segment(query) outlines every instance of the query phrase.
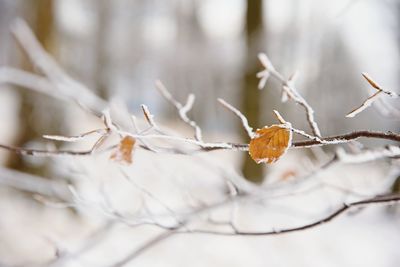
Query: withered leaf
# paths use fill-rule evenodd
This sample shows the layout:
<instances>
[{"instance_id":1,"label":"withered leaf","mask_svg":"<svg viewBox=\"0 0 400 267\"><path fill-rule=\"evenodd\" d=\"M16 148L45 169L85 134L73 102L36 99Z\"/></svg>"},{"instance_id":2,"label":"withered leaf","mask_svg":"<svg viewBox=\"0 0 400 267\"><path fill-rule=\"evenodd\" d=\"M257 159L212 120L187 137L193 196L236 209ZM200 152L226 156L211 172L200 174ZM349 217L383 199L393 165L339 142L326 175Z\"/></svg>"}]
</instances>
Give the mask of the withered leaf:
<instances>
[{"instance_id":1,"label":"withered leaf","mask_svg":"<svg viewBox=\"0 0 400 267\"><path fill-rule=\"evenodd\" d=\"M362 73L362 75L372 87L378 90L382 90L381 86L378 85L373 79L368 76L368 74L364 73Z\"/></svg>"},{"instance_id":2,"label":"withered leaf","mask_svg":"<svg viewBox=\"0 0 400 267\"><path fill-rule=\"evenodd\" d=\"M117 148L112 154L110 158L111 159L115 161L123 163L130 164L132 163L132 155L134 146L136 141L133 137L127 136L125 136L120 142Z\"/></svg>"},{"instance_id":3,"label":"withered leaf","mask_svg":"<svg viewBox=\"0 0 400 267\"><path fill-rule=\"evenodd\" d=\"M291 144L292 132L287 128L282 125L271 125L273 126L261 128L257 130L254 138L250 141L249 148L249 153L253 160L257 163L273 163L279 159L286 151Z\"/></svg>"}]
</instances>

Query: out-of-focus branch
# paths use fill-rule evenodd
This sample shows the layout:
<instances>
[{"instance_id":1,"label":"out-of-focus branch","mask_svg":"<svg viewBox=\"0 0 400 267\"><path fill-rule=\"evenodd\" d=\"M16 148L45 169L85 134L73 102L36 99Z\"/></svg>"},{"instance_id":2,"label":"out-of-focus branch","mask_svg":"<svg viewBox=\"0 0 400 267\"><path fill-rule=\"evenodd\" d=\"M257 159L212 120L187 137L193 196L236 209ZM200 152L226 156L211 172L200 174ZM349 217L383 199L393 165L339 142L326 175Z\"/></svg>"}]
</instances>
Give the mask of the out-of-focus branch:
<instances>
[{"instance_id":1,"label":"out-of-focus branch","mask_svg":"<svg viewBox=\"0 0 400 267\"><path fill-rule=\"evenodd\" d=\"M297 232L313 228L322 225L331 221L344 213L349 210L358 207L363 207L372 205L377 204L395 204L400 202L400 197L399 193L394 195L384 195L366 199L359 201L347 203L343 203L343 205L326 216L313 222L296 227L267 231L256 231L252 232L248 231L240 231L235 227L232 232L226 232L210 230L202 230L198 229L192 230L189 233L207 234L217 235L236 236L259 236L278 235L288 233ZM188 233L188 232L182 230L177 233Z\"/></svg>"},{"instance_id":2,"label":"out-of-focus branch","mask_svg":"<svg viewBox=\"0 0 400 267\"><path fill-rule=\"evenodd\" d=\"M42 47L25 21L17 18L12 28L12 32L15 37L31 61L50 81L60 94L73 100L85 108L96 114L100 114L102 110L104 110L107 105L105 101L94 94L85 86L69 76Z\"/></svg>"},{"instance_id":3,"label":"out-of-focus branch","mask_svg":"<svg viewBox=\"0 0 400 267\"><path fill-rule=\"evenodd\" d=\"M13 170L4 168L0 168L0 184L6 186L7 186L23 191L31 193L43 195L63 200L70 200L71 196L66 183L56 181L25 173L20 172Z\"/></svg>"},{"instance_id":4,"label":"out-of-focus branch","mask_svg":"<svg viewBox=\"0 0 400 267\"><path fill-rule=\"evenodd\" d=\"M126 257L119 261L109 266L112 267L122 267L124 266L136 258L149 249L152 248L159 243L167 239L177 233L177 229L173 229L175 230L167 230L157 235L146 242L145 242L140 246L127 255Z\"/></svg>"},{"instance_id":5,"label":"out-of-focus branch","mask_svg":"<svg viewBox=\"0 0 400 267\"><path fill-rule=\"evenodd\" d=\"M42 94L48 95L55 98L63 100L68 100L68 98L54 90L54 85L47 79L43 77L21 70L10 67L0 67L0 84L10 84L25 88L31 90L35 91Z\"/></svg>"},{"instance_id":6,"label":"out-of-focus branch","mask_svg":"<svg viewBox=\"0 0 400 267\"><path fill-rule=\"evenodd\" d=\"M369 97L358 107L347 114L348 115L345 116L350 118L355 116L370 106L380 97L384 95L386 95L393 98L399 98L400 96L400 95L392 91L386 90L381 87L381 86L365 73L362 73L362 75L373 88L377 90L374 94Z\"/></svg>"},{"instance_id":7,"label":"out-of-focus branch","mask_svg":"<svg viewBox=\"0 0 400 267\"><path fill-rule=\"evenodd\" d=\"M360 153L355 154L351 154L347 153L342 149L338 149L336 153L338 157L339 160L344 163L360 163L378 160L384 158L392 158L399 157L400 155L400 147L396 146L388 146L384 148L374 149L369 149Z\"/></svg>"},{"instance_id":8,"label":"out-of-focus branch","mask_svg":"<svg viewBox=\"0 0 400 267\"><path fill-rule=\"evenodd\" d=\"M372 205L381 204L387 205L400 203L400 195L396 194L397 195L386 195L378 196L344 204L326 216L313 222L295 227L279 229L275 229L268 231L244 231L240 230L234 225L232 221L226 223L226 225L230 227L232 231L207 230L197 229L183 229L184 224L177 225L176 228L165 229L165 231L158 234L137 248L136 248L121 260L109 266L112 267L120 267L124 266L139 256L144 252L152 248L161 242L177 234L203 234L223 236L273 236L303 231L317 227L329 222L335 219L349 210L359 207L363 207Z\"/></svg>"}]
</instances>

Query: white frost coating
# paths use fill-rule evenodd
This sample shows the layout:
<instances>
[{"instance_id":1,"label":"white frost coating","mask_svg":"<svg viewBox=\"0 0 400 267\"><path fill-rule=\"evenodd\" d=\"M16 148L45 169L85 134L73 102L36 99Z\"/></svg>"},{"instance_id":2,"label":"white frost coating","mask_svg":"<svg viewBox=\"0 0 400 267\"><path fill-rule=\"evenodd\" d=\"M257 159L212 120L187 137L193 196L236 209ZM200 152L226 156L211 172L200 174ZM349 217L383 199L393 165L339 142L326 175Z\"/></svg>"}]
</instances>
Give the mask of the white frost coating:
<instances>
[{"instance_id":1,"label":"white frost coating","mask_svg":"<svg viewBox=\"0 0 400 267\"><path fill-rule=\"evenodd\" d=\"M319 142L318 146L319 145L334 144L338 144L345 143L349 142L349 140L343 139L339 139L325 140L318 137L307 134L305 131L290 127L290 128L293 132L312 140ZM313 145L311 146L316 146L314 145Z\"/></svg>"},{"instance_id":2,"label":"white frost coating","mask_svg":"<svg viewBox=\"0 0 400 267\"><path fill-rule=\"evenodd\" d=\"M275 69L272 63L269 59L267 55L264 53L260 53L259 52L258 57L261 63L267 71L270 71L275 70Z\"/></svg>"},{"instance_id":3,"label":"white frost coating","mask_svg":"<svg viewBox=\"0 0 400 267\"><path fill-rule=\"evenodd\" d=\"M378 160L378 159L387 158L398 156L400 156L400 148L397 146L388 146L387 148L381 149L364 151L364 152L357 154L349 154L342 148L338 148L336 152L337 155L340 161L346 163L360 163Z\"/></svg>"},{"instance_id":4,"label":"white frost coating","mask_svg":"<svg viewBox=\"0 0 400 267\"><path fill-rule=\"evenodd\" d=\"M384 89L376 82L366 73L362 73L362 75L373 88L377 90L377 92L373 94L373 95L369 97L357 108L352 111L345 116L350 118L355 116L370 106L384 94L388 95L392 98L399 98L400 96L400 95L392 91L386 90Z\"/></svg>"},{"instance_id":5,"label":"white frost coating","mask_svg":"<svg viewBox=\"0 0 400 267\"><path fill-rule=\"evenodd\" d=\"M249 124L247 118L237 109L231 105L221 98L218 98L218 102L226 108L235 114L241 120L243 128L245 129L247 133L250 138L254 138L254 135L253 128L249 126Z\"/></svg>"},{"instance_id":6,"label":"white frost coating","mask_svg":"<svg viewBox=\"0 0 400 267\"><path fill-rule=\"evenodd\" d=\"M50 140L58 141L69 142L75 142L83 139L85 137L83 136L68 136L50 135L43 135L43 138Z\"/></svg>"},{"instance_id":7,"label":"white frost coating","mask_svg":"<svg viewBox=\"0 0 400 267\"><path fill-rule=\"evenodd\" d=\"M187 117L187 112L190 111L193 105L195 98L194 94L189 94L187 101L185 105L183 105L172 96L172 95L165 86L159 79L155 83L156 87L163 97L168 101L175 106L182 121L189 125L190 126L195 130L195 139L202 142L202 133L201 129L197 124L196 122L192 120Z\"/></svg>"},{"instance_id":8,"label":"white frost coating","mask_svg":"<svg viewBox=\"0 0 400 267\"><path fill-rule=\"evenodd\" d=\"M202 133L201 129L197 124L196 122L188 118L187 113L188 112L192 109L195 99L195 95L193 94L189 94L185 105L178 108L179 115L183 121L191 126L195 131L195 139L199 141L202 141Z\"/></svg>"},{"instance_id":9,"label":"white frost coating","mask_svg":"<svg viewBox=\"0 0 400 267\"><path fill-rule=\"evenodd\" d=\"M360 106L352 111L346 115L347 118L351 118L354 117L361 112L367 108L372 105L372 103L376 101L381 95L382 97L382 91L378 91L371 96L366 99Z\"/></svg>"},{"instance_id":10,"label":"white frost coating","mask_svg":"<svg viewBox=\"0 0 400 267\"><path fill-rule=\"evenodd\" d=\"M141 134L132 134L132 133L120 130L116 130L117 133L135 138L148 139L162 139L174 141L182 142L199 146L203 148L217 148L237 150L241 150L246 151L247 149L243 147L238 147L233 144L221 142L215 143L207 143L193 139L175 136L168 135L150 134L143 135Z\"/></svg>"},{"instance_id":11,"label":"white frost coating","mask_svg":"<svg viewBox=\"0 0 400 267\"><path fill-rule=\"evenodd\" d=\"M171 94L160 80L156 80L155 85L158 90L164 98L170 102L178 109L182 107L182 105L177 101L173 98Z\"/></svg>"},{"instance_id":12,"label":"white frost coating","mask_svg":"<svg viewBox=\"0 0 400 267\"><path fill-rule=\"evenodd\" d=\"M193 94L189 94L185 105L180 109L180 113L181 111L184 115L185 114L191 110L193 106L195 99L195 95Z\"/></svg>"},{"instance_id":13,"label":"white frost coating","mask_svg":"<svg viewBox=\"0 0 400 267\"><path fill-rule=\"evenodd\" d=\"M103 135L107 132L105 129L97 129L99 130L94 130L74 136L70 136L52 135L43 135L42 137L46 139L58 141L69 142L74 142L79 141L90 135L94 134L98 134Z\"/></svg>"},{"instance_id":14,"label":"white frost coating","mask_svg":"<svg viewBox=\"0 0 400 267\"><path fill-rule=\"evenodd\" d=\"M141 107L145 116L145 118L151 126L157 129L158 128L154 120L154 115L150 112L148 107L146 106L148 105L142 104Z\"/></svg>"},{"instance_id":15,"label":"white frost coating","mask_svg":"<svg viewBox=\"0 0 400 267\"><path fill-rule=\"evenodd\" d=\"M379 91L381 91L386 94L390 96L391 97L396 98L400 97L400 95L392 91L388 90L387 90L382 87L375 81L366 73L362 73L362 75L368 82L371 86Z\"/></svg>"},{"instance_id":16,"label":"white frost coating","mask_svg":"<svg viewBox=\"0 0 400 267\"><path fill-rule=\"evenodd\" d=\"M288 101L289 97L288 98L288 93L284 90L282 90L281 98L281 102L284 103Z\"/></svg>"},{"instance_id":17,"label":"white frost coating","mask_svg":"<svg viewBox=\"0 0 400 267\"><path fill-rule=\"evenodd\" d=\"M117 129L113 123L111 118L110 111L108 108L102 111L103 117L103 119L105 126L109 129L113 131L116 131Z\"/></svg>"},{"instance_id":18,"label":"white frost coating","mask_svg":"<svg viewBox=\"0 0 400 267\"><path fill-rule=\"evenodd\" d=\"M299 104L306 110L307 120L311 128L314 135L321 138L321 133L317 124L314 117L314 111L304 98L298 93L294 86L294 82L297 77L296 71L287 81L279 72L278 73L275 69L266 54L260 53L258 57L260 61L265 68L266 69L258 73L257 77L261 79L259 84L259 88L265 84L266 80L269 76L269 75L273 77L277 80L282 83L282 90L288 95L283 95L281 99L286 100L288 96L294 101Z\"/></svg>"},{"instance_id":19,"label":"white frost coating","mask_svg":"<svg viewBox=\"0 0 400 267\"><path fill-rule=\"evenodd\" d=\"M267 81L270 76L270 74L268 70L264 70L262 71L258 73L257 72L257 77L261 79L260 80L258 84L258 89L261 90L265 87Z\"/></svg>"},{"instance_id":20,"label":"white frost coating","mask_svg":"<svg viewBox=\"0 0 400 267\"><path fill-rule=\"evenodd\" d=\"M274 113L279 122L283 124L287 123L286 120L284 120L280 113L276 110L273 110ZM291 124L290 125L291 127Z\"/></svg>"}]
</instances>

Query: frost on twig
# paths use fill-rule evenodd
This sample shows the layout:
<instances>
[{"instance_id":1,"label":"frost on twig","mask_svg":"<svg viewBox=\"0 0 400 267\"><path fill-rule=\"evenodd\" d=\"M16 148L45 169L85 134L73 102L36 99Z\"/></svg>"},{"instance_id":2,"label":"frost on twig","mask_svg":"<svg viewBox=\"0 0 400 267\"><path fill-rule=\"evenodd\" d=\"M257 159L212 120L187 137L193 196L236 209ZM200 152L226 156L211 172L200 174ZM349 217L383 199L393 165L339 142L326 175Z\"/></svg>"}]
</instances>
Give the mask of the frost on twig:
<instances>
[{"instance_id":1,"label":"frost on twig","mask_svg":"<svg viewBox=\"0 0 400 267\"><path fill-rule=\"evenodd\" d=\"M193 94L189 94L185 105L183 105L172 96L171 94L161 81L157 80L155 84L157 86L156 87L163 97L173 105L174 105L177 110L181 120L190 126L195 130L195 134L194 136L197 141L201 141L202 143L202 133L201 129L197 124L196 122L188 118L187 114L191 109L194 103L195 97Z\"/></svg>"},{"instance_id":2,"label":"frost on twig","mask_svg":"<svg viewBox=\"0 0 400 267\"><path fill-rule=\"evenodd\" d=\"M354 117L361 112L370 106L377 100L382 96L385 94L393 98L398 98L399 96L400 95L396 93L388 90L383 89L381 86L365 73L362 73L362 75L373 88L377 90L374 94L370 96L358 107L347 114L346 117L350 118Z\"/></svg>"},{"instance_id":3,"label":"frost on twig","mask_svg":"<svg viewBox=\"0 0 400 267\"><path fill-rule=\"evenodd\" d=\"M97 130L92 130L78 135L72 136L53 135L43 135L43 138L50 140L66 142L75 142L83 140L84 138L94 134L98 134L102 136L106 134L108 130L104 129L95 129Z\"/></svg>"},{"instance_id":4,"label":"frost on twig","mask_svg":"<svg viewBox=\"0 0 400 267\"><path fill-rule=\"evenodd\" d=\"M144 116L146 120L149 124L149 125L155 129L158 129L158 127L154 120L154 115L150 113L149 108L148 109L147 105L142 104L141 106ZM137 129L137 126L136 127Z\"/></svg>"},{"instance_id":5,"label":"frost on twig","mask_svg":"<svg viewBox=\"0 0 400 267\"><path fill-rule=\"evenodd\" d=\"M219 103L226 108L235 114L241 120L243 128L244 128L250 138L253 138L254 136L253 128L249 126L249 124L247 118L237 109L231 105L221 98L218 98Z\"/></svg>"},{"instance_id":6,"label":"frost on twig","mask_svg":"<svg viewBox=\"0 0 400 267\"><path fill-rule=\"evenodd\" d=\"M277 110L273 110L274 114L278 120L282 125L284 125L293 132L297 134L307 138L311 140L315 141L322 145L323 144L329 144L329 141L324 140L316 136L313 136L308 134L302 130L297 129L293 127L291 123L287 122Z\"/></svg>"},{"instance_id":7,"label":"frost on twig","mask_svg":"<svg viewBox=\"0 0 400 267\"><path fill-rule=\"evenodd\" d=\"M281 124L287 124L287 122L277 110L273 110L273 112L277 119Z\"/></svg>"},{"instance_id":8,"label":"frost on twig","mask_svg":"<svg viewBox=\"0 0 400 267\"><path fill-rule=\"evenodd\" d=\"M293 75L287 80L278 72L275 69L265 53L260 53L258 56L260 61L265 69L257 74L257 77L260 78L259 87L261 90L265 85L266 81L270 76L274 78L279 81L282 85L283 94L282 99L286 100L288 97L304 108L307 116L307 120L314 135L321 138L321 133L319 129L318 125L315 120L314 114L314 110L312 108L308 103L299 93L294 86L294 82L297 76L296 74Z\"/></svg>"}]
</instances>

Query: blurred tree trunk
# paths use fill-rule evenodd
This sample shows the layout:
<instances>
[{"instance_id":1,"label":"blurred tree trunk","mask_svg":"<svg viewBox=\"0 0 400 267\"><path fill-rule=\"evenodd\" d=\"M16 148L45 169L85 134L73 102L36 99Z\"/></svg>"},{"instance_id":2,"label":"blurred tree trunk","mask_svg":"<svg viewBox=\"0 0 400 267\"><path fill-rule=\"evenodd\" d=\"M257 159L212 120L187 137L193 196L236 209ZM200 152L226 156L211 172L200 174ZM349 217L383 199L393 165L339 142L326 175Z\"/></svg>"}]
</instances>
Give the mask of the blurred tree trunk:
<instances>
[{"instance_id":1,"label":"blurred tree trunk","mask_svg":"<svg viewBox=\"0 0 400 267\"><path fill-rule=\"evenodd\" d=\"M97 18L96 49L96 61L94 82L95 82L98 95L104 99L109 99L110 95L109 94L108 86L109 86L107 77L108 73L109 58L107 49L108 43L108 34L110 18L111 8L111 1L106 0L102 0L97 2Z\"/></svg>"},{"instance_id":2,"label":"blurred tree trunk","mask_svg":"<svg viewBox=\"0 0 400 267\"><path fill-rule=\"evenodd\" d=\"M242 98L242 105L241 109L248 119L249 123L252 127L259 127L261 114L260 113L261 97L260 90L257 90L258 79L257 79L256 74L259 70L257 62L257 52L260 43L263 25L262 5L264 1L260 0L247 0L246 23L245 33L246 43L245 76L243 77ZM245 177L249 180L256 183L261 183L263 180L263 166L255 163L249 156L246 156L243 163L242 170ZM248 139L247 135L243 135Z\"/></svg>"},{"instance_id":3,"label":"blurred tree trunk","mask_svg":"<svg viewBox=\"0 0 400 267\"><path fill-rule=\"evenodd\" d=\"M20 129L20 133L16 142L16 145L23 146L30 141L40 138L41 136L38 132L38 121L42 119L36 117L37 111L36 113L38 107L35 106L44 104L45 97L39 96L32 92L27 90L21 90ZM54 23L53 14L53 0L37 0L30 3L29 8L34 8L36 12L35 16L32 18L27 18L28 21L33 20L32 27L39 41L47 51L51 51L53 48L53 27ZM17 155L11 155L8 166L12 168L33 173L40 174L44 171L43 166L39 166L36 168L26 165L21 156ZM21 67L29 71L34 71L32 64L28 62L27 58L24 56L20 63ZM45 110L45 106L40 108Z\"/></svg>"}]
</instances>

